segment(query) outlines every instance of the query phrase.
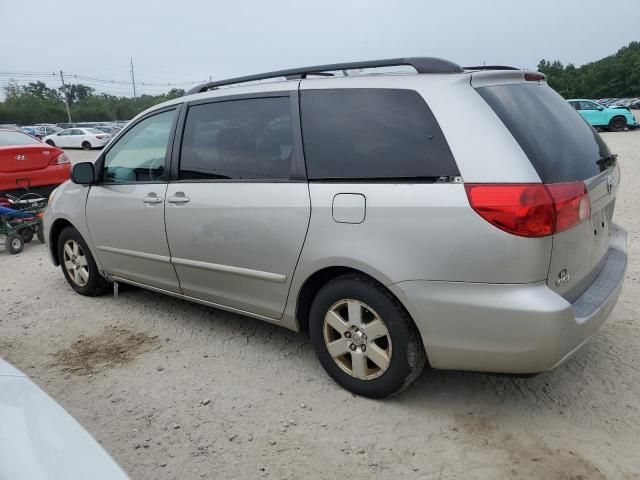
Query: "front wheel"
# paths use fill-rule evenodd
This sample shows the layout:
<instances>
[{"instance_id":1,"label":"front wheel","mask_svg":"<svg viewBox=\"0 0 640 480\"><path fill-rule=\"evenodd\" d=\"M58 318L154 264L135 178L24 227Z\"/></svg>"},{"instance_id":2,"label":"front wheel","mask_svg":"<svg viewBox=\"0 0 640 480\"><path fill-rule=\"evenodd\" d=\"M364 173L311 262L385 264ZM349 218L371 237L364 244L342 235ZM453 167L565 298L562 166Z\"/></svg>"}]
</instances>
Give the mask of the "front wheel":
<instances>
[{"instance_id":1,"label":"front wheel","mask_svg":"<svg viewBox=\"0 0 640 480\"><path fill-rule=\"evenodd\" d=\"M78 231L72 227L66 227L61 233L58 239L57 245L58 251L58 257L64 276L73 289L79 294L87 296L95 296L105 292L108 287L108 283L100 274L94 259L87 245Z\"/></svg>"},{"instance_id":2,"label":"front wheel","mask_svg":"<svg viewBox=\"0 0 640 480\"><path fill-rule=\"evenodd\" d=\"M84 150L91 150L92 146L91 146L90 142L86 141L83 141L81 145Z\"/></svg>"},{"instance_id":3,"label":"front wheel","mask_svg":"<svg viewBox=\"0 0 640 480\"><path fill-rule=\"evenodd\" d=\"M610 122L608 127L610 131L615 132L619 132L624 130L626 126L626 122L625 118L621 117L614 117Z\"/></svg>"},{"instance_id":4,"label":"front wheel","mask_svg":"<svg viewBox=\"0 0 640 480\"><path fill-rule=\"evenodd\" d=\"M374 398L382 398L399 392L412 383L421 372L426 362L426 354L416 327L402 305L382 285L363 275L354 274L339 277L331 281L320 290L312 304L309 321L310 337L319 361L330 376L344 388L359 395Z\"/></svg>"}]
</instances>

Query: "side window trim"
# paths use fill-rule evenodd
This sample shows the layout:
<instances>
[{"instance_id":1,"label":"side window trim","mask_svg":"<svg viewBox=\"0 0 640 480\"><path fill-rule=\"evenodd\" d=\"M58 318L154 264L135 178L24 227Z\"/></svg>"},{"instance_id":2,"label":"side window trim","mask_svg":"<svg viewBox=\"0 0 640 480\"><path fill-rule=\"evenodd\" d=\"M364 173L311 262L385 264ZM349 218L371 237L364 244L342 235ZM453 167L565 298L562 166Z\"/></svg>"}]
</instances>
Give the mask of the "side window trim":
<instances>
[{"instance_id":1,"label":"side window trim","mask_svg":"<svg viewBox=\"0 0 640 480\"><path fill-rule=\"evenodd\" d=\"M106 156L109 152L126 134L129 131L143 121L153 116L174 110L175 111L170 129L169 137L165 154L165 162L164 166L167 173L171 163L173 145L179 118L182 114L184 103L179 104L152 111L140 118L134 123L129 124L117 134L115 141L111 143L103 151L95 163L95 168L98 173L96 184L104 185L125 184L146 184L167 183L169 180L169 175L165 174L165 178L157 181L125 182L103 182L104 164Z\"/></svg>"},{"instance_id":2,"label":"side window trim","mask_svg":"<svg viewBox=\"0 0 640 480\"><path fill-rule=\"evenodd\" d=\"M267 92L258 92L246 94L229 95L189 101L184 103L177 120L177 124L172 144L172 149L170 173L170 182L175 183L282 183L307 182L304 164L304 159L300 121L299 102L298 98L299 90L287 90ZM290 110L292 125L293 147L292 158L293 156L291 179L179 179L180 155L182 146L187 114L190 107L198 105L227 102L241 100L261 99L259 98L290 98Z\"/></svg>"}]
</instances>

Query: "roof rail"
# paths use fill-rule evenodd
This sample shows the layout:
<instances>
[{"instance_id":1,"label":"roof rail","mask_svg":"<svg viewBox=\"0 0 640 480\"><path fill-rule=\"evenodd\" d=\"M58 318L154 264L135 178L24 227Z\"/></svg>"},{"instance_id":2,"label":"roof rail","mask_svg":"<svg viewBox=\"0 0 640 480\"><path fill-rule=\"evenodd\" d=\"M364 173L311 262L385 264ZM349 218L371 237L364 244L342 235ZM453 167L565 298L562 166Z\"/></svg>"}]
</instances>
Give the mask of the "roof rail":
<instances>
[{"instance_id":1,"label":"roof rail","mask_svg":"<svg viewBox=\"0 0 640 480\"><path fill-rule=\"evenodd\" d=\"M465 71L466 70L520 70L519 68L510 66L498 65L484 65L482 66L467 66L463 67Z\"/></svg>"},{"instance_id":2,"label":"roof rail","mask_svg":"<svg viewBox=\"0 0 640 480\"><path fill-rule=\"evenodd\" d=\"M434 57L411 57L343 63L321 65L276 71L205 83L188 90L185 95L199 93L222 86L283 77L290 79L302 79L311 74L327 74L324 72L359 69L400 66L404 65L413 67L417 73L463 73L463 69L458 65L450 61Z\"/></svg>"}]
</instances>

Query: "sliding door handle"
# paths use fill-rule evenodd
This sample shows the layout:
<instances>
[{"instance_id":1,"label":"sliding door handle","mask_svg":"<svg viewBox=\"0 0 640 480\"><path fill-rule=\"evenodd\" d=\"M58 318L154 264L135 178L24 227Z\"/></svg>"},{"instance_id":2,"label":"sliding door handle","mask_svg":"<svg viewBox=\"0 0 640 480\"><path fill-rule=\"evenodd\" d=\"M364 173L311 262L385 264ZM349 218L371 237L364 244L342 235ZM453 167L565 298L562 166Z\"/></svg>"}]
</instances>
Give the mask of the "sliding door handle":
<instances>
[{"instance_id":1,"label":"sliding door handle","mask_svg":"<svg viewBox=\"0 0 640 480\"><path fill-rule=\"evenodd\" d=\"M176 192L176 194L167 198L167 202L169 203L176 204L182 204L186 203L190 201L190 198L185 196L184 192Z\"/></svg>"}]
</instances>

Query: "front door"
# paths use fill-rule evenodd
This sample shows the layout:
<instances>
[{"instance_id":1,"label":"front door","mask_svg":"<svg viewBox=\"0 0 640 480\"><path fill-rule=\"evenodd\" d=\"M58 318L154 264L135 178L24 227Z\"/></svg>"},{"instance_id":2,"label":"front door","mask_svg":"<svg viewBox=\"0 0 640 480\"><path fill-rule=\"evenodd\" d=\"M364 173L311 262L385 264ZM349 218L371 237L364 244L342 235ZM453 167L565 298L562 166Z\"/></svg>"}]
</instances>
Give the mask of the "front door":
<instances>
[{"instance_id":1,"label":"front door","mask_svg":"<svg viewBox=\"0 0 640 480\"><path fill-rule=\"evenodd\" d=\"M290 92L284 92L278 96L206 103L190 106L186 116L177 181L169 184L166 199L166 218L167 234L173 262L184 294L220 305L276 319L281 317L308 226L310 211L308 183L295 179L296 168L302 160L299 141L294 148Z\"/></svg>"},{"instance_id":2,"label":"front door","mask_svg":"<svg viewBox=\"0 0 640 480\"><path fill-rule=\"evenodd\" d=\"M607 123L604 119L605 115L602 107L593 102L587 101L581 101L581 110L580 112L587 121L592 125L604 125Z\"/></svg>"},{"instance_id":3,"label":"front door","mask_svg":"<svg viewBox=\"0 0 640 480\"><path fill-rule=\"evenodd\" d=\"M174 292L180 292L178 280L171 264L164 223L165 205L164 200L167 188L169 155L168 148L176 115L176 109L170 109L144 118L134 125L109 148L97 165L101 179L98 184L91 187L87 200L86 213L90 235L100 261L106 271L115 277Z\"/></svg>"}]
</instances>

